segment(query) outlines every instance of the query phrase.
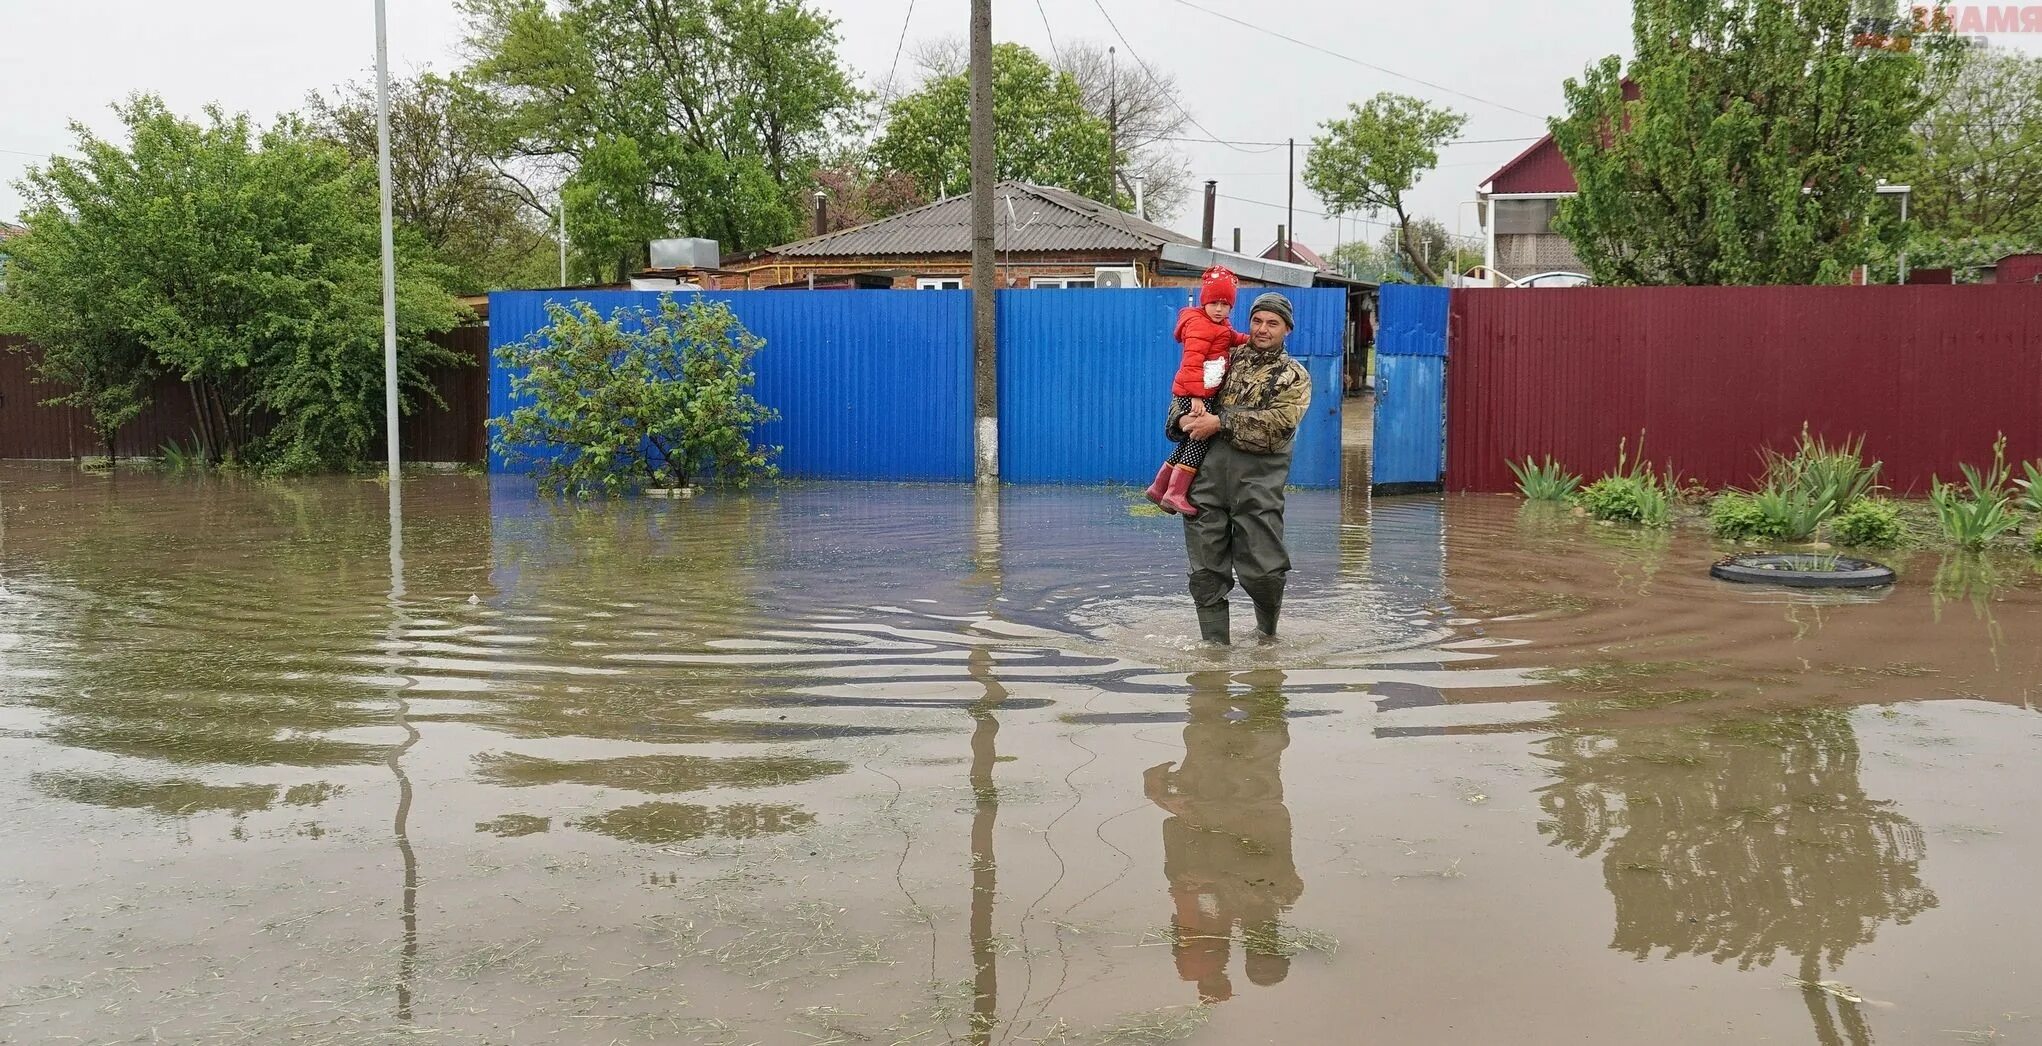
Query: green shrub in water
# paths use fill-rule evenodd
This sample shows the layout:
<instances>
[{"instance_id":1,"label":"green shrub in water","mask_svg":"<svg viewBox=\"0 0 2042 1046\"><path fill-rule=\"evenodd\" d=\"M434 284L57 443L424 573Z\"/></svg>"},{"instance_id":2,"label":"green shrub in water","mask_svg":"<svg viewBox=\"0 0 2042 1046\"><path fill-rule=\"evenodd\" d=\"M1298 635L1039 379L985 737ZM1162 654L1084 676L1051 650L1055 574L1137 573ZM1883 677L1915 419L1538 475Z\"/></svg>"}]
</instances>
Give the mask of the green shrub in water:
<instances>
[{"instance_id":1,"label":"green shrub in water","mask_svg":"<svg viewBox=\"0 0 2042 1046\"><path fill-rule=\"evenodd\" d=\"M1848 546L1870 548L1889 548L1899 543L1904 533L1897 507L1883 499L1868 498L1858 501L1831 521L1832 533L1837 543Z\"/></svg>"},{"instance_id":2,"label":"green shrub in water","mask_svg":"<svg viewBox=\"0 0 2042 1046\"><path fill-rule=\"evenodd\" d=\"M2030 512L2042 513L2042 460L2021 463L2025 478L2014 480L2014 484L2021 492L2018 503L2020 507Z\"/></svg>"},{"instance_id":3,"label":"green shrub in water","mask_svg":"<svg viewBox=\"0 0 2042 1046\"><path fill-rule=\"evenodd\" d=\"M685 304L663 294L658 309L622 309L607 318L588 303L548 303L549 326L522 341L500 347L497 358L514 372L510 382L513 410L490 420L495 451L510 461L530 464L542 492L580 495L629 493L647 487L683 487L707 481L743 486L753 477L775 475L771 460L779 449L753 443L754 429L779 417L753 397L752 360L765 342L744 327L727 304L697 297Z\"/></svg>"},{"instance_id":4,"label":"green shrub in water","mask_svg":"<svg viewBox=\"0 0 2042 1046\"><path fill-rule=\"evenodd\" d=\"M1966 482L1962 488L1933 476L1930 501L1943 532L1952 542L1963 548L1981 548L2018 526L2021 518L2013 507L2013 499L2007 488L2009 476L2004 453L2006 442L2003 433L1994 445L1994 464L1983 472L1968 464L1959 466Z\"/></svg>"},{"instance_id":5,"label":"green shrub in water","mask_svg":"<svg viewBox=\"0 0 2042 1046\"><path fill-rule=\"evenodd\" d=\"M1521 464L1514 462L1506 463L1516 478L1519 493L1530 501L1566 501L1574 495L1581 483L1581 477L1567 472L1548 455L1543 464L1539 464L1529 457Z\"/></svg>"},{"instance_id":6,"label":"green shrub in water","mask_svg":"<svg viewBox=\"0 0 2042 1046\"><path fill-rule=\"evenodd\" d=\"M1791 457L1769 449L1762 453L1766 463L1763 489L1801 495L1798 501L1810 507L1829 501L1837 512L1843 512L1875 490L1884 463L1877 461L1867 464L1862 460L1863 437L1832 446L1811 435L1806 423Z\"/></svg>"},{"instance_id":7,"label":"green shrub in water","mask_svg":"<svg viewBox=\"0 0 2042 1046\"><path fill-rule=\"evenodd\" d=\"M1714 498L1710 507L1710 524L1715 535L1721 538L1736 540L1771 540L1781 537L1777 527L1756 504L1752 496L1734 491L1726 491Z\"/></svg>"},{"instance_id":8,"label":"green shrub in water","mask_svg":"<svg viewBox=\"0 0 2042 1046\"><path fill-rule=\"evenodd\" d=\"M1605 521L1637 524L1650 527L1664 527L1671 524L1671 500L1669 487L1642 459L1635 463L1628 462L1625 442L1620 441L1619 460L1614 470L1600 478L1576 495L1575 501L1594 518Z\"/></svg>"}]
</instances>

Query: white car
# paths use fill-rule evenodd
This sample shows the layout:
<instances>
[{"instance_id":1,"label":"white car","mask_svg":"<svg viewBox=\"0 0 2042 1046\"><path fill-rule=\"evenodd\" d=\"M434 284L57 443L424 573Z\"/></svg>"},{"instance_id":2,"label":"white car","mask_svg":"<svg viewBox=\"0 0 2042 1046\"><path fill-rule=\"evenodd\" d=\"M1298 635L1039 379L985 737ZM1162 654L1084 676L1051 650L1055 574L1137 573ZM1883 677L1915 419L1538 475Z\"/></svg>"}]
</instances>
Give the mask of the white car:
<instances>
[{"instance_id":1,"label":"white car","mask_svg":"<svg viewBox=\"0 0 2042 1046\"><path fill-rule=\"evenodd\" d=\"M1551 271L1534 274L1517 280L1509 281L1508 286L1522 288L1572 287L1587 286L1592 283L1591 277L1583 273L1563 271Z\"/></svg>"}]
</instances>

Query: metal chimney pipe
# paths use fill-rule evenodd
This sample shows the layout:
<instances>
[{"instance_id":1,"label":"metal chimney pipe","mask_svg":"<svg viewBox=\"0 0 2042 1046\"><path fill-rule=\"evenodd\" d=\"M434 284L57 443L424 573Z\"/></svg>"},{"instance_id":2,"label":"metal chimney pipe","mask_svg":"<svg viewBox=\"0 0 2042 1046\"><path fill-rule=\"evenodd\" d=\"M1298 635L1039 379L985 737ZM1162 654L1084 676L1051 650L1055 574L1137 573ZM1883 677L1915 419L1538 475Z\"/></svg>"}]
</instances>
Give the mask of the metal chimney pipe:
<instances>
[{"instance_id":1,"label":"metal chimney pipe","mask_svg":"<svg viewBox=\"0 0 2042 1046\"><path fill-rule=\"evenodd\" d=\"M1233 227L1233 253L1240 254L1242 250L1242 229L1239 227Z\"/></svg>"},{"instance_id":2,"label":"metal chimney pipe","mask_svg":"<svg viewBox=\"0 0 2042 1046\"><path fill-rule=\"evenodd\" d=\"M829 231L828 224L828 212L827 193L822 190L817 190L814 195L815 204L814 225L813 234L817 236L825 235Z\"/></svg>"},{"instance_id":3,"label":"metal chimney pipe","mask_svg":"<svg viewBox=\"0 0 2042 1046\"><path fill-rule=\"evenodd\" d=\"M1276 234L1276 246L1279 253L1279 260L1289 261L1288 253L1289 242L1287 236L1287 227L1282 224L1278 224Z\"/></svg>"},{"instance_id":4,"label":"metal chimney pipe","mask_svg":"<svg viewBox=\"0 0 2042 1046\"><path fill-rule=\"evenodd\" d=\"M1205 184L1204 205L1201 246L1210 250L1214 243L1217 180L1209 180Z\"/></svg>"}]
</instances>

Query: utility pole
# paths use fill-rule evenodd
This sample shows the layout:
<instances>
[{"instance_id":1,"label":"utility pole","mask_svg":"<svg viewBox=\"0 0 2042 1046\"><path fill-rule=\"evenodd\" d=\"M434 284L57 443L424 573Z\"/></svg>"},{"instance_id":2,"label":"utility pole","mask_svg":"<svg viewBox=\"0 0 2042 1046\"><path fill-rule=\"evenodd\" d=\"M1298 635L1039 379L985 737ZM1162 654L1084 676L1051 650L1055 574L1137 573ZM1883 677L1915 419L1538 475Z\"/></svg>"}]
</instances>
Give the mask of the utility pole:
<instances>
[{"instance_id":1,"label":"utility pole","mask_svg":"<svg viewBox=\"0 0 2042 1046\"><path fill-rule=\"evenodd\" d=\"M567 231L564 194L558 205L559 282L559 286L564 287L568 286L567 265Z\"/></svg>"},{"instance_id":2,"label":"utility pole","mask_svg":"<svg viewBox=\"0 0 2042 1046\"><path fill-rule=\"evenodd\" d=\"M1286 209L1287 213L1286 231L1283 244L1285 261L1293 260L1290 248L1296 225L1295 220L1295 139L1291 137L1288 141L1289 154Z\"/></svg>"},{"instance_id":3,"label":"utility pole","mask_svg":"<svg viewBox=\"0 0 2042 1046\"><path fill-rule=\"evenodd\" d=\"M400 437L397 319L395 276L387 42L387 23L384 0L375 0L375 25L378 86L378 166L380 192L380 238L381 242L384 338L385 411L388 482L393 520L400 511L399 443Z\"/></svg>"},{"instance_id":4,"label":"utility pole","mask_svg":"<svg viewBox=\"0 0 2042 1046\"><path fill-rule=\"evenodd\" d=\"M971 189L974 365L975 477L982 484L997 484L999 477L996 330L996 283L994 245L995 152L992 59L992 0L972 0L969 46L970 64L969 140Z\"/></svg>"}]
</instances>

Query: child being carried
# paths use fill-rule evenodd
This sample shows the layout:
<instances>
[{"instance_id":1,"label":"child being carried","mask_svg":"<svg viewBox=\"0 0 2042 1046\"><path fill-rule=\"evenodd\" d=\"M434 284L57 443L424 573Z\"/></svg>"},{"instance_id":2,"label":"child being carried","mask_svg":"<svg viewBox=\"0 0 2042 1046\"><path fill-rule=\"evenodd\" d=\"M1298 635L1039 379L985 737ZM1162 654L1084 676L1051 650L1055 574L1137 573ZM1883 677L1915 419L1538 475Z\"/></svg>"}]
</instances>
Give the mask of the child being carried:
<instances>
[{"instance_id":1,"label":"child being carried","mask_svg":"<svg viewBox=\"0 0 2042 1046\"><path fill-rule=\"evenodd\" d=\"M1181 310L1174 332L1182 347L1181 363L1173 383L1173 414L1202 415L1209 412L1207 401L1219 392L1232 350L1249 340L1227 324L1239 289L1236 278L1228 269L1216 266L1203 273L1199 306ZM1188 498L1189 487L1207 453L1207 441L1189 439L1180 431L1173 431L1171 438L1178 444L1146 492L1147 499L1169 512L1189 517L1199 514Z\"/></svg>"}]
</instances>

